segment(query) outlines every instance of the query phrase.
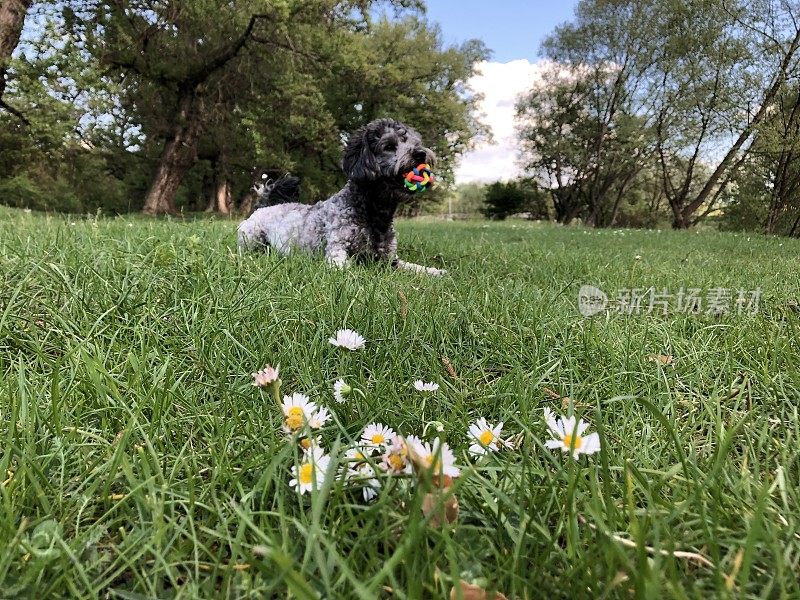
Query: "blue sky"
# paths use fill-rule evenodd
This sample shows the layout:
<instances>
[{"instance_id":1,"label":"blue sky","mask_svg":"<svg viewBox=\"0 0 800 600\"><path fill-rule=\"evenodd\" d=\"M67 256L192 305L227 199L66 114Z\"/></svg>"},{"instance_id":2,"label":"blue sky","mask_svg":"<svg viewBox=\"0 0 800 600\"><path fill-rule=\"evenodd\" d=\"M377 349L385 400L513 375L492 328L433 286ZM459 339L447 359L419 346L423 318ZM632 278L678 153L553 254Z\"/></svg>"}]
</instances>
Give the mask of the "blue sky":
<instances>
[{"instance_id":1,"label":"blue sky","mask_svg":"<svg viewBox=\"0 0 800 600\"><path fill-rule=\"evenodd\" d=\"M538 57L540 44L558 25L571 20L578 0L548 1L536 0L427 0L427 19L440 25L445 45L456 45L470 38L481 38L492 52L491 59L478 65L478 74L468 81L469 86L484 97L479 107L480 119L492 130L493 143L482 142L462 156L455 173L455 184L477 181L487 182L499 179L509 180L521 175L518 162L519 148L516 133L515 104L520 95L531 89L541 78L542 71L550 67Z\"/></svg>"},{"instance_id":2,"label":"blue sky","mask_svg":"<svg viewBox=\"0 0 800 600\"><path fill-rule=\"evenodd\" d=\"M493 52L492 61L503 62L525 58L532 62L536 61L540 43L557 25L571 19L577 0L483 0L427 0L428 18L441 24L446 44L454 44L470 38L482 38Z\"/></svg>"}]
</instances>

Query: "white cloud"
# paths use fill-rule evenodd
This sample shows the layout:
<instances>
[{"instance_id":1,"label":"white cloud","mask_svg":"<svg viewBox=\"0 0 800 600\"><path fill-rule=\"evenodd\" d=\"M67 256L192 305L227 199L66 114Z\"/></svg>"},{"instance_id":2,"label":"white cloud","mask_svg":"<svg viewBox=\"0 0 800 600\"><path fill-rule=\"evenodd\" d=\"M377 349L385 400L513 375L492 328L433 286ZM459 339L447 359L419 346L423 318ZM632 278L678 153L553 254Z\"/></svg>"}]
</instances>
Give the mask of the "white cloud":
<instances>
[{"instance_id":1,"label":"white cloud","mask_svg":"<svg viewBox=\"0 0 800 600\"><path fill-rule=\"evenodd\" d=\"M547 67L545 61L531 63L526 58L505 63L493 62L482 62L479 66L479 73L471 78L468 83L473 90L483 94L484 98L479 107L479 111L484 114L480 119L492 129L493 143L481 142L472 150L463 155L455 172L455 183L463 183L476 181L487 182L512 179L520 174L518 162L518 144L515 131L515 104L519 95L529 90L540 77L541 72Z\"/></svg>"}]
</instances>

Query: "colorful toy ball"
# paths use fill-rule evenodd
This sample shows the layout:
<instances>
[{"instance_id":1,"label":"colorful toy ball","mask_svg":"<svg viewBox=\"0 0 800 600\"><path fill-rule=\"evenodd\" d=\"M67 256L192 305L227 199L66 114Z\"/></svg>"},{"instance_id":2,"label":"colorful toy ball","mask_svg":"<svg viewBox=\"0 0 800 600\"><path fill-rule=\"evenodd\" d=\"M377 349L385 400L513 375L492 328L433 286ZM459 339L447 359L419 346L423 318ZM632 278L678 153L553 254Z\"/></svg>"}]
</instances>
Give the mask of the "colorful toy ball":
<instances>
[{"instance_id":1,"label":"colorful toy ball","mask_svg":"<svg viewBox=\"0 0 800 600\"><path fill-rule=\"evenodd\" d=\"M421 192L434 185L434 176L428 164L422 163L404 176L405 181L404 184L407 189L412 192Z\"/></svg>"}]
</instances>

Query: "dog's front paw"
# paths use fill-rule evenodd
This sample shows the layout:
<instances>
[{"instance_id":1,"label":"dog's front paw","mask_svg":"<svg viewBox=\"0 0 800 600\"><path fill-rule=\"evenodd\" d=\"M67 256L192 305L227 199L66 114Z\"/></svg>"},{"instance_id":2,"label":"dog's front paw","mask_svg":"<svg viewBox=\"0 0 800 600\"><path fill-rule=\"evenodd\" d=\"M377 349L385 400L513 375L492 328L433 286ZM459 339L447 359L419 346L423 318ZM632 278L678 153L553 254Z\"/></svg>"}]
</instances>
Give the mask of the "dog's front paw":
<instances>
[{"instance_id":1,"label":"dog's front paw","mask_svg":"<svg viewBox=\"0 0 800 600\"><path fill-rule=\"evenodd\" d=\"M447 274L449 272L444 269L440 269L432 267L426 267L425 273L429 275L436 277L441 277Z\"/></svg>"}]
</instances>

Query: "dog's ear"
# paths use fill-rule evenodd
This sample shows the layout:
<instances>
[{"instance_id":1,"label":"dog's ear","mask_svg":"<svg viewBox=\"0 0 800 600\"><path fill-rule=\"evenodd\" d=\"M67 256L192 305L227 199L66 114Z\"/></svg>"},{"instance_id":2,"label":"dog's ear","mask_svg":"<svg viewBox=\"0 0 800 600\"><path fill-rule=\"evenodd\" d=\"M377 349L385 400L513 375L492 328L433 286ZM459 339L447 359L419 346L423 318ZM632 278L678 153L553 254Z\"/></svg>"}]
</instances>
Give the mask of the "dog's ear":
<instances>
[{"instance_id":1,"label":"dog's ear","mask_svg":"<svg viewBox=\"0 0 800 600\"><path fill-rule=\"evenodd\" d=\"M377 179L380 175L380 170L377 161L370 144L370 130L369 126L364 126L349 136L342 158L342 169L349 179L356 181L368 181Z\"/></svg>"}]
</instances>

